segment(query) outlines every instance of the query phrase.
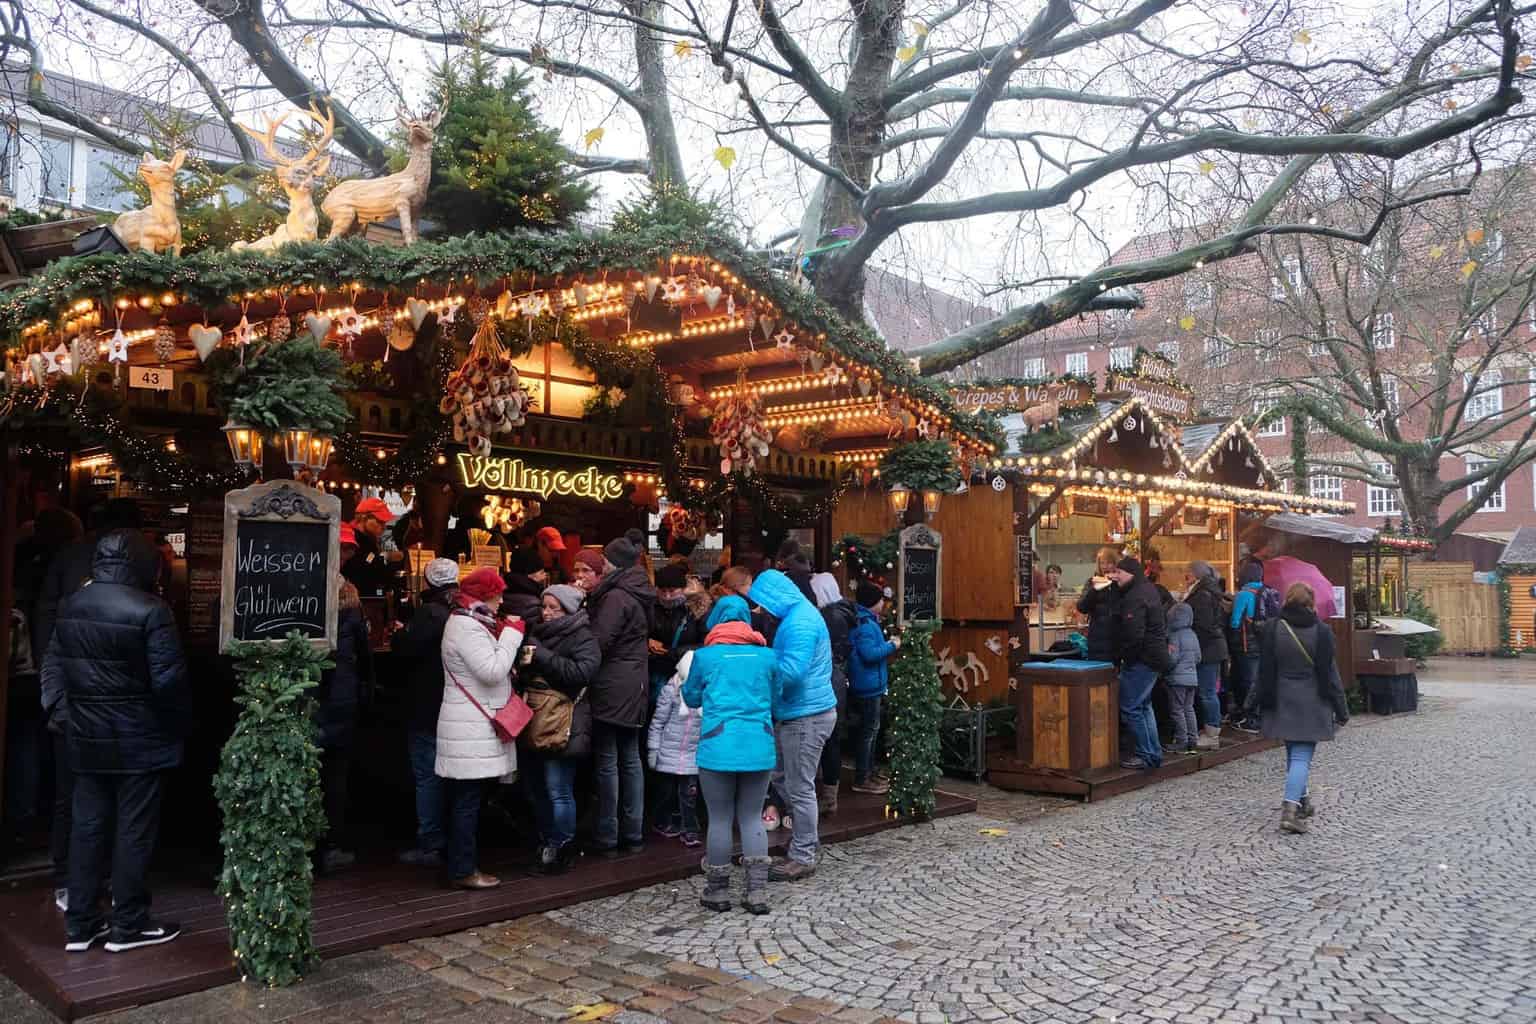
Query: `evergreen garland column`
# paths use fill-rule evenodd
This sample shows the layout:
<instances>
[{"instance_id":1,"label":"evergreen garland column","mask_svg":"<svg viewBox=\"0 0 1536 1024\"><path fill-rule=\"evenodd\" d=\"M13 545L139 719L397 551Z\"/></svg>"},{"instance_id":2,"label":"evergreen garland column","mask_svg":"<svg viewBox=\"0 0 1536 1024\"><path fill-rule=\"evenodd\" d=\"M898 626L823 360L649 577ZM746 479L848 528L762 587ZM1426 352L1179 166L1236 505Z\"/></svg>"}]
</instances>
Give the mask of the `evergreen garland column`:
<instances>
[{"instance_id":1,"label":"evergreen garland column","mask_svg":"<svg viewBox=\"0 0 1536 1024\"><path fill-rule=\"evenodd\" d=\"M936 659L931 648L931 638L941 624L937 622L913 622L903 630L901 647L890 664L888 698L890 708L887 746L890 756L890 789L887 799L887 809L896 815L923 818L932 815L936 802L936 788L940 778L940 721L943 704L941 684Z\"/></svg>"},{"instance_id":2,"label":"evergreen garland column","mask_svg":"<svg viewBox=\"0 0 1536 1024\"><path fill-rule=\"evenodd\" d=\"M310 854L325 825L319 778L320 757L308 691L319 683L322 671L333 663L295 630L280 644L235 644L230 647L238 675L240 715L233 733L223 749L213 788L224 818L221 839L224 861L218 889L224 901L232 949L242 975L270 986L295 984L318 959L312 937L312 869Z\"/></svg>"}]
</instances>

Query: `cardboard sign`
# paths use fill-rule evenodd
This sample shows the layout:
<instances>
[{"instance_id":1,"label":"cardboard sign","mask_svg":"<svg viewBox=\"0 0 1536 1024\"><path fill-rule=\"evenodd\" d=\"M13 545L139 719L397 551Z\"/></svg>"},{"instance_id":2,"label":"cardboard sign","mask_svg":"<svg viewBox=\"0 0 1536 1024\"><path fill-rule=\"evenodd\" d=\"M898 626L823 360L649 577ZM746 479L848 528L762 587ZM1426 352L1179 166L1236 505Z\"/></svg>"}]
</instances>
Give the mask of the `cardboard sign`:
<instances>
[{"instance_id":1,"label":"cardboard sign","mask_svg":"<svg viewBox=\"0 0 1536 1024\"><path fill-rule=\"evenodd\" d=\"M471 564L476 567L492 567L500 570L503 565L503 549L496 545L477 545L472 548Z\"/></svg>"},{"instance_id":2,"label":"cardboard sign","mask_svg":"<svg viewBox=\"0 0 1536 1024\"><path fill-rule=\"evenodd\" d=\"M899 539L899 563L897 593L897 612L898 624L904 626L910 621L937 620L941 618L941 536L923 523L902 530Z\"/></svg>"},{"instance_id":3,"label":"cardboard sign","mask_svg":"<svg viewBox=\"0 0 1536 1024\"><path fill-rule=\"evenodd\" d=\"M335 649L339 592L339 532L341 505L339 497L287 480L275 480L230 493L225 499L224 542L219 646L222 651L232 642L282 642L295 629L320 648Z\"/></svg>"},{"instance_id":4,"label":"cardboard sign","mask_svg":"<svg viewBox=\"0 0 1536 1024\"><path fill-rule=\"evenodd\" d=\"M128 384L130 388L154 390L169 390L173 388L174 376L171 370L159 367L137 366L130 366L128 370Z\"/></svg>"}]
</instances>

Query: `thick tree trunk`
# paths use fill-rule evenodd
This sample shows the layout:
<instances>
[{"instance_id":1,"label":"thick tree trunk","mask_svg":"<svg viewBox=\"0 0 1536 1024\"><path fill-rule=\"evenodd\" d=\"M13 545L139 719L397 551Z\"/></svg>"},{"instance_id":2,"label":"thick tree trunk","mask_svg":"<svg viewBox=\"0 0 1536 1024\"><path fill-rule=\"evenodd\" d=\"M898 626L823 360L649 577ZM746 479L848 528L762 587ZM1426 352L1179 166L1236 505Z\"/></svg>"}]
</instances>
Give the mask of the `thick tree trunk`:
<instances>
[{"instance_id":1,"label":"thick tree trunk","mask_svg":"<svg viewBox=\"0 0 1536 1024\"><path fill-rule=\"evenodd\" d=\"M634 43L640 82L638 88L646 103L640 113L646 137L652 179L656 184L686 186L686 178L672 114L661 37L647 27L635 26ZM627 5L632 16L660 24L665 13L659 0L628 0Z\"/></svg>"}]
</instances>

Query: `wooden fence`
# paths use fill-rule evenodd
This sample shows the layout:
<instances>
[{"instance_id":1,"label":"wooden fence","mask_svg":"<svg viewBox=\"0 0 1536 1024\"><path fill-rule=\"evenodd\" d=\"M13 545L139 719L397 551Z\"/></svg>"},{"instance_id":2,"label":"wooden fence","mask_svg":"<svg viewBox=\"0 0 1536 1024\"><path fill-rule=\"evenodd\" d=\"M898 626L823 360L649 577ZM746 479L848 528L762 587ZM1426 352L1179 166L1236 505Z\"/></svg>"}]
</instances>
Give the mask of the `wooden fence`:
<instances>
[{"instance_id":1,"label":"wooden fence","mask_svg":"<svg viewBox=\"0 0 1536 1024\"><path fill-rule=\"evenodd\" d=\"M1442 654L1488 654L1496 652L1500 645L1498 593L1496 585L1474 582L1472 563L1409 562L1406 582L1409 588L1422 590L1427 604L1437 615L1444 642Z\"/></svg>"}]
</instances>

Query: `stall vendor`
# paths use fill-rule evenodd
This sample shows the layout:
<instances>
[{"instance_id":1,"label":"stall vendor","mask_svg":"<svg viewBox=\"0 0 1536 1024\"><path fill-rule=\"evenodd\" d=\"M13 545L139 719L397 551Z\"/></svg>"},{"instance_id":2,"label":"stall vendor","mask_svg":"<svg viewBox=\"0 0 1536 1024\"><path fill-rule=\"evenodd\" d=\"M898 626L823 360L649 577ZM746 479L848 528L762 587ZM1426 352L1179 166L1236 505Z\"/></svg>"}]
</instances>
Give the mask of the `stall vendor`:
<instances>
[{"instance_id":1,"label":"stall vendor","mask_svg":"<svg viewBox=\"0 0 1536 1024\"><path fill-rule=\"evenodd\" d=\"M397 550L383 551L382 538L389 523L395 518L383 501L377 498L365 498L357 505L351 525L356 545L355 553L343 563L342 574L355 585L363 597L381 597L396 590L403 553Z\"/></svg>"},{"instance_id":2,"label":"stall vendor","mask_svg":"<svg viewBox=\"0 0 1536 1024\"><path fill-rule=\"evenodd\" d=\"M547 526L538 530L535 539L536 549L544 570L547 574L546 586L554 585L566 581L566 575L562 570L561 557L566 551L567 547L561 533L556 527Z\"/></svg>"}]
</instances>

